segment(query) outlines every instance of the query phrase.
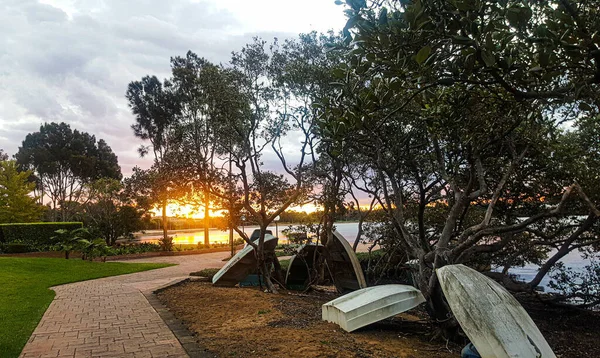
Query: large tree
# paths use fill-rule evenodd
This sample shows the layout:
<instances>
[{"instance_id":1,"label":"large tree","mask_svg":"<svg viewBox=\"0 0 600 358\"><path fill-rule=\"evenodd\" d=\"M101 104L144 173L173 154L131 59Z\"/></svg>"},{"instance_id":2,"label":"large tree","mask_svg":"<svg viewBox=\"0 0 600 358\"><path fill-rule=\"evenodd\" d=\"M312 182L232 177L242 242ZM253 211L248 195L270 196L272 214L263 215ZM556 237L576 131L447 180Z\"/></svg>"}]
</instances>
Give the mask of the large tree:
<instances>
[{"instance_id":1,"label":"large tree","mask_svg":"<svg viewBox=\"0 0 600 358\"><path fill-rule=\"evenodd\" d=\"M95 136L72 129L67 123L52 123L43 124L38 131L27 135L15 157L20 168L24 170L31 170L35 178L41 202L48 196L53 212L53 220L70 220L75 213L74 206L86 200L84 186L97 179L106 177L110 178L121 179L121 172L116 155L103 139L96 140Z\"/></svg>"},{"instance_id":2,"label":"large tree","mask_svg":"<svg viewBox=\"0 0 600 358\"><path fill-rule=\"evenodd\" d=\"M204 236L205 246L210 243L209 236L210 210L216 208L217 200L210 195L222 185L219 179L221 161L218 156L226 158L234 144L232 137L228 131L232 128L230 124L234 121L238 121L248 107L243 95L236 86L238 74L231 70L215 65L189 51L185 57L176 57L171 59L174 89L181 108L180 120L178 124L181 135L181 142L177 156L182 163L179 172L183 174L187 181L188 194L185 200L193 205L204 207Z\"/></svg>"},{"instance_id":3,"label":"large tree","mask_svg":"<svg viewBox=\"0 0 600 358\"><path fill-rule=\"evenodd\" d=\"M20 172L14 161L1 160L0 163L0 223L18 223L29 222L39 220L43 210L43 207L37 203L37 198L31 195L35 187L35 183L31 182L29 179L32 173L29 171Z\"/></svg>"},{"instance_id":4,"label":"large tree","mask_svg":"<svg viewBox=\"0 0 600 358\"><path fill-rule=\"evenodd\" d=\"M536 259L543 266L533 281L514 289L532 290L555 263L570 251L596 243L599 239L592 230L600 214L594 202L595 187L580 179L583 172L573 170L557 159L573 153L564 140L563 123L588 118L596 120L599 59L595 32L599 27L594 1L575 6L568 1L547 2L529 1L373 1L347 0L349 22L344 30L346 61L337 71L338 96L324 98L325 114L319 126L320 133L337 153L349 146L366 167L361 167L366 191L375 196L387 214L390 235L385 243L419 260L418 285L427 299L431 315L453 327L434 270L447 264L464 263L476 266L490 261L495 253L520 256L519 264ZM558 250L547 256L552 247Z\"/></svg>"},{"instance_id":5,"label":"large tree","mask_svg":"<svg viewBox=\"0 0 600 358\"><path fill-rule=\"evenodd\" d=\"M128 86L126 97L136 121L132 126L135 135L141 139L150 141L150 145L141 145L138 153L143 157L152 152L154 160L153 167L144 177L151 179L154 196L152 198L162 211L163 233L163 240L168 242L167 227L167 204L177 198L173 195L177 174L169 166L175 159L176 150L181 141L181 135L177 125L180 113L180 104L174 91L171 82L167 81L161 82L156 76L145 76L139 81L131 82Z\"/></svg>"},{"instance_id":6,"label":"large tree","mask_svg":"<svg viewBox=\"0 0 600 358\"><path fill-rule=\"evenodd\" d=\"M236 231L256 249L260 270L270 291L277 291L270 278L271 272L267 265L264 249L264 239L267 227L279 215L290 206L301 201L310 189L309 175L310 169L309 163L314 159L312 141L313 110L307 93L310 89L310 80L291 88L291 80L284 75L298 66L292 67L291 43L279 52L277 42L271 45L272 52L268 51L266 42L258 38L232 55L232 79L238 89L240 98L244 103L222 126L223 159L232 163L234 167L221 178L227 184L214 194L228 202L237 202L230 205L230 220L237 223L242 211L248 213L261 229L258 244L249 241L248 236L236 226ZM283 150L282 143L293 140L299 146L293 158ZM275 157L268 167L265 162L268 154ZM291 66L282 72L285 63ZM296 76L307 76L297 71ZM277 168L285 174L276 173ZM277 268L278 263L275 257L274 262ZM320 54L325 49L319 48Z\"/></svg>"}]
</instances>

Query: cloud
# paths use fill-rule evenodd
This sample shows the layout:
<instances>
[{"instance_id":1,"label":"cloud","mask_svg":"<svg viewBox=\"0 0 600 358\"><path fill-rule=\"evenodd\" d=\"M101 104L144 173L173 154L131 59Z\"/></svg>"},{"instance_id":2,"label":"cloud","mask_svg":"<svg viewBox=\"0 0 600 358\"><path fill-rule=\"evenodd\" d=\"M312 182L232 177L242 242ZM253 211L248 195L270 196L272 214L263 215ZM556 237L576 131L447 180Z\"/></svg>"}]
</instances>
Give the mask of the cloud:
<instances>
[{"instance_id":1,"label":"cloud","mask_svg":"<svg viewBox=\"0 0 600 358\"><path fill-rule=\"evenodd\" d=\"M149 74L163 78L169 75L170 67L169 61L171 56L183 56L189 49L214 62L227 64L232 51L237 51L254 36L258 35L266 39L291 37L302 31L325 30L344 26L342 8L333 5L333 1L309 0L302 2L287 0L259 0L251 2L243 0L202 1L188 0L156 1L142 0L107 0L99 1L77 0L5 0L0 3L0 148L13 155L27 133L37 130L42 122L65 121L75 128L105 139L117 154L124 173L129 173L134 165L149 166L150 160L139 158L136 150L142 142L134 137L130 127L134 120L124 97L128 83Z\"/></svg>"}]
</instances>

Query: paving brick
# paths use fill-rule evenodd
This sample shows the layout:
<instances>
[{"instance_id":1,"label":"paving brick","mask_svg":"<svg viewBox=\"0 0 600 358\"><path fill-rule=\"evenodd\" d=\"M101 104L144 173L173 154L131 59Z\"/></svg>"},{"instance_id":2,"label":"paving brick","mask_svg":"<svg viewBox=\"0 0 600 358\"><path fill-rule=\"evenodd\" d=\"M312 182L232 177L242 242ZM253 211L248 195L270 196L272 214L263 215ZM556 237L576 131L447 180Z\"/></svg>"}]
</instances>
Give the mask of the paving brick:
<instances>
[{"instance_id":1,"label":"paving brick","mask_svg":"<svg viewBox=\"0 0 600 358\"><path fill-rule=\"evenodd\" d=\"M127 261L131 262L158 262L175 263L179 265L162 269L69 284L51 288L56 292L55 299L50 305L21 353L20 358L65 357L126 357L139 358L188 357L183 347L143 294L188 277L190 272L212 267L219 267L223 265L222 259L227 256L227 252L200 255L170 256Z\"/></svg>"}]
</instances>

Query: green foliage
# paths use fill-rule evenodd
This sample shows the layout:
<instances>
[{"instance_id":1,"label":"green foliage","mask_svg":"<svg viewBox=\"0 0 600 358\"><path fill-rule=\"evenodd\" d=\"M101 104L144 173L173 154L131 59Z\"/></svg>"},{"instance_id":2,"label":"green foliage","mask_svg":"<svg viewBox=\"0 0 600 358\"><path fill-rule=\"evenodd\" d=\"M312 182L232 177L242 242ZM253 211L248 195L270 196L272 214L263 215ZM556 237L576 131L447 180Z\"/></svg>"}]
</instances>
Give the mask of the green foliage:
<instances>
[{"instance_id":1,"label":"green foliage","mask_svg":"<svg viewBox=\"0 0 600 358\"><path fill-rule=\"evenodd\" d=\"M379 260L384 267L401 267L407 259L416 259L420 274L417 284L428 300L430 312L441 322L446 322L448 311L433 276L436 268L456 262L486 268L492 263L504 266L504 270L528 263L542 264L539 273L525 287L532 290L557 261L579 247L596 247L598 216L598 126L600 70L599 64L600 1L575 2L567 0L555 1L367 1L347 0L348 21L343 32L344 43L331 46L345 57L334 71L336 94L322 97L317 107L322 109L315 128L320 137L320 151L331 176L323 193L329 196L325 214L335 217L348 187L361 190L376 199L385 214L364 231L368 240L383 246L387 260Z\"/></svg>"},{"instance_id":2,"label":"green foliage","mask_svg":"<svg viewBox=\"0 0 600 358\"><path fill-rule=\"evenodd\" d=\"M78 246L79 251L81 251L82 255L82 259L86 259L91 261L96 258L101 257L105 262L106 256L113 255L113 250L106 243L102 238L100 238L91 240L83 239L79 241Z\"/></svg>"},{"instance_id":3,"label":"green foliage","mask_svg":"<svg viewBox=\"0 0 600 358\"><path fill-rule=\"evenodd\" d=\"M144 76L141 81L136 81L129 83L126 96L133 113L136 117L136 122L132 127L136 136L144 140L150 140L152 148L141 146L138 153L143 156L147 154L149 150L153 151L154 156L157 160L163 158L168 152L173 139L173 130L177 117L180 112L180 106L175 94L172 90L172 84L168 81L161 83L159 79L155 76Z\"/></svg>"},{"instance_id":4,"label":"green foliage","mask_svg":"<svg viewBox=\"0 0 600 358\"><path fill-rule=\"evenodd\" d=\"M159 244L160 246L162 251L172 251L174 246L173 241L173 237L171 236L165 236L167 237L163 237L159 240Z\"/></svg>"},{"instance_id":5,"label":"green foliage","mask_svg":"<svg viewBox=\"0 0 600 358\"><path fill-rule=\"evenodd\" d=\"M166 264L156 264L144 263L140 264L120 263L103 263L74 260L27 258L14 258L0 257L0 266L2 270L0 277L0 286L3 290L0 299L0 357L17 357L34 330L45 311L54 298L55 294L49 287L80 281L143 271L170 266Z\"/></svg>"},{"instance_id":6,"label":"green foliage","mask_svg":"<svg viewBox=\"0 0 600 358\"><path fill-rule=\"evenodd\" d=\"M25 253L34 251L34 249L31 245L17 242L12 242L8 243L0 243L0 253L12 254L21 253Z\"/></svg>"},{"instance_id":7,"label":"green foliage","mask_svg":"<svg viewBox=\"0 0 600 358\"><path fill-rule=\"evenodd\" d=\"M60 218L64 221L71 220L76 211L78 202L85 196L84 184L100 178L106 177L121 179L122 175L116 156L104 140L96 140L95 136L72 129L67 123L44 123L38 132L31 133L27 135L15 157L20 168L24 170L31 170L34 174L38 189L50 198L54 216L53 220L58 220L56 214L60 214Z\"/></svg>"},{"instance_id":8,"label":"green foliage","mask_svg":"<svg viewBox=\"0 0 600 358\"><path fill-rule=\"evenodd\" d=\"M161 251L161 246L157 244L151 243L140 243L142 244L121 245L111 248L109 255L123 255L143 253L150 252L156 252Z\"/></svg>"},{"instance_id":9,"label":"green foliage","mask_svg":"<svg viewBox=\"0 0 600 358\"><path fill-rule=\"evenodd\" d=\"M87 227L89 227L94 234L104 239L107 245L114 245L117 239L122 237L131 239L133 232L140 230L144 227L144 208L140 208L135 205L135 198L132 198L128 192L124 190L124 185L116 179L104 178L96 181L88 185L89 196L88 201L83 207L83 212L82 216Z\"/></svg>"},{"instance_id":10,"label":"green foliage","mask_svg":"<svg viewBox=\"0 0 600 358\"><path fill-rule=\"evenodd\" d=\"M57 242L51 238L56 237L56 230L72 230L84 227L82 222L41 222L39 223L28 223L6 224L0 224L0 242L4 242L8 243L13 242L17 242L27 244L38 250L46 250Z\"/></svg>"},{"instance_id":11,"label":"green foliage","mask_svg":"<svg viewBox=\"0 0 600 358\"><path fill-rule=\"evenodd\" d=\"M39 219L43 209L37 202L37 198L29 195L35 188L35 183L29 181L31 175L30 171L19 172L15 161L0 161L0 223L12 223L17 222L21 223L35 221Z\"/></svg>"},{"instance_id":12,"label":"green foliage","mask_svg":"<svg viewBox=\"0 0 600 358\"><path fill-rule=\"evenodd\" d=\"M92 244L93 240L91 235L88 229L84 228L79 228L71 231L62 229L56 231L56 236L50 238L57 243L51 248L56 251L63 251L65 254L65 258L68 259L71 251L79 250L83 251L85 247L90 247L90 252L93 248L94 244ZM85 259L85 252L84 257Z\"/></svg>"}]
</instances>

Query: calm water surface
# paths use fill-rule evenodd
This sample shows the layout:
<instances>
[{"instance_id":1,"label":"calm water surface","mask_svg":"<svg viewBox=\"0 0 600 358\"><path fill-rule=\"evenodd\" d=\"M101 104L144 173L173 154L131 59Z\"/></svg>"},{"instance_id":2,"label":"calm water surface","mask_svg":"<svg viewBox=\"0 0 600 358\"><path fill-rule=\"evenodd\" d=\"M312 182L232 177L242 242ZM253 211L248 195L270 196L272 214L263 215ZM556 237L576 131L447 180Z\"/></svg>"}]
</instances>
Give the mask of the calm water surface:
<instances>
[{"instance_id":1,"label":"calm water surface","mask_svg":"<svg viewBox=\"0 0 600 358\"><path fill-rule=\"evenodd\" d=\"M170 234L174 239L174 244L193 244L204 243L204 234L202 230L197 231L175 232ZM571 267L576 270L582 270L585 265L590 262L583 259L579 252L572 252L561 260L567 266ZM336 228L351 244L354 242L358 228L358 223L337 223ZM521 268L514 268L509 271L517 275L524 281L529 281L535 276L538 271L539 267L535 265L528 265ZM229 231L223 231L216 229L210 229L209 235L211 243L229 243ZM143 235L138 239L142 242L157 242L162 236L162 232L154 232ZM287 243L287 238L282 231L288 228L288 224L278 225L279 239L279 243ZM547 274L540 286L543 286L547 291L550 279ZM243 231L249 235L259 226L247 226ZM274 225L268 228L276 235L277 227ZM238 233L234 232L234 239L239 237Z\"/></svg>"}]
</instances>

